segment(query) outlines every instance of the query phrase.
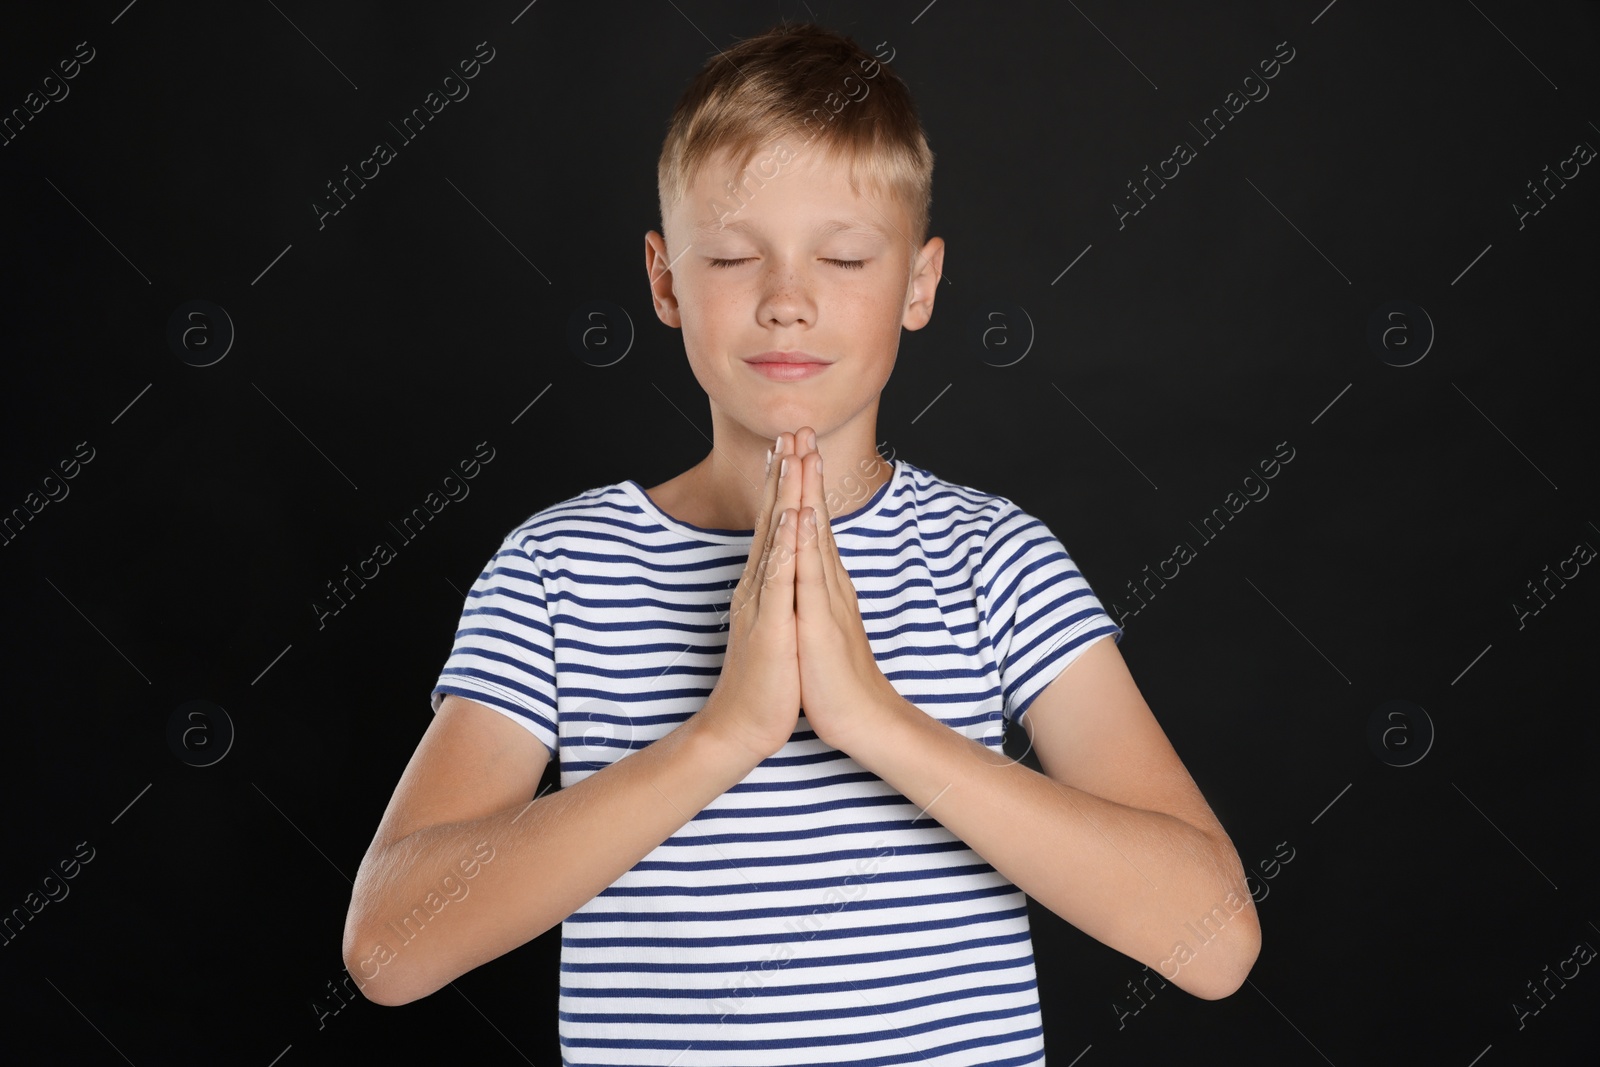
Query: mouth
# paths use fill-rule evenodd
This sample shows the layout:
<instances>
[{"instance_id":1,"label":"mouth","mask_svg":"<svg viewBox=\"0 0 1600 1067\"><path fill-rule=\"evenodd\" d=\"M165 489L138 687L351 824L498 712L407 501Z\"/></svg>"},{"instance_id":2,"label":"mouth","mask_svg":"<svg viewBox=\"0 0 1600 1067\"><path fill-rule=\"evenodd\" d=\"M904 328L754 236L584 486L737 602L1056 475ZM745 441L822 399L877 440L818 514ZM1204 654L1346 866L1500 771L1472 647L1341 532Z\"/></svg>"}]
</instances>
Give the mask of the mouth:
<instances>
[{"instance_id":1,"label":"mouth","mask_svg":"<svg viewBox=\"0 0 1600 1067\"><path fill-rule=\"evenodd\" d=\"M824 366L829 365L830 361L802 351L770 351L746 358L744 362L757 365Z\"/></svg>"},{"instance_id":2,"label":"mouth","mask_svg":"<svg viewBox=\"0 0 1600 1067\"><path fill-rule=\"evenodd\" d=\"M754 372L772 381L789 382L806 379L819 375L829 367L830 363L818 360L803 353L766 353L762 356L746 360L746 365Z\"/></svg>"}]
</instances>

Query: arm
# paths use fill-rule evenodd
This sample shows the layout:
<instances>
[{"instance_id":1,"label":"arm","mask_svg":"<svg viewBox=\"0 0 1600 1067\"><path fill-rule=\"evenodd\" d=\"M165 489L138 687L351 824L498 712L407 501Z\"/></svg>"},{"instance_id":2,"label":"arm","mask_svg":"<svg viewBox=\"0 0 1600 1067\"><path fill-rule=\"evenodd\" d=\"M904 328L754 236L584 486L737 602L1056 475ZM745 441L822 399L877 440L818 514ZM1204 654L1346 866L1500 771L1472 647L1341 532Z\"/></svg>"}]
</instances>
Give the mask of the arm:
<instances>
[{"instance_id":1,"label":"arm","mask_svg":"<svg viewBox=\"0 0 1600 1067\"><path fill-rule=\"evenodd\" d=\"M460 975L539 936L603 890L755 766L760 758L725 737L708 714L697 714L665 736L569 787L530 802L550 753L528 730L499 712L453 694L445 698L407 766L357 873L344 932L343 960L369 1000L388 1005L404 1004L433 992Z\"/></svg>"},{"instance_id":2,"label":"arm","mask_svg":"<svg viewBox=\"0 0 1600 1067\"><path fill-rule=\"evenodd\" d=\"M1237 852L1151 713L1112 640L1096 640L1035 698L1022 720L1046 774L1041 774L958 733L892 692L886 693L844 741L850 755L944 825L1014 884L1065 920L1116 950L1161 971L1165 978L1196 996L1215 1000L1238 990L1259 952L1260 928Z\"/></svg>"},{"instance_id":3,"label":"arm","mask_svg":"<svg viewBox=\"0 0 1600 1067\"><path fill-rule=\"evenodd\" d=\"M457 696L447 696L403 774L357 875L344 933L343 958L370 1000L399 1005L433 992L457 976L538 936L590 901L788 741L798 720L799 690L794 613L795 526L781 522L801 496L797 478L780 480L787 463L769 463L746 566L729 604L728 640L717 683L700 708L673 731L548 797L532 797L550 754L541 738L497 710ZM556 706L551 626L533 551L501 548L474 588L487 605L499 614L495 627L521 640L516 674L552 713ZM470 643L456 645L465 665L482 653ZM541 736L556 744L556 733L547 725ZM412 922L429 937L403 929Z\"/></svg>"},{"instance_id":4,"label":"arm","mask_svg":"<svg viewBox=\"0 0 1600 1067\"><path fill-rule=\"evenodd\" d=\"M803 535L796 576L802 702L816 734L925 810L1019 888L1088 935L1150 966L1193 995L1215 1000L1238 990L1259 952L1259 925L1236 852L1143 700L1113 642L1096 638L1038 693L1021 717L1046 773L1040 774L960 734L904 699L881 671L865 631L853 579L837 549L822 487L821 457L805 454L803 463ZM1024 634L1042 639L1087 588L1058 539L1040 535L1042 524L1011 504L984 540L977 576L992 627L1011 633L1002 655ZM1011 542L1003 561L997 548Z\"/></svg>"}]
</instances>

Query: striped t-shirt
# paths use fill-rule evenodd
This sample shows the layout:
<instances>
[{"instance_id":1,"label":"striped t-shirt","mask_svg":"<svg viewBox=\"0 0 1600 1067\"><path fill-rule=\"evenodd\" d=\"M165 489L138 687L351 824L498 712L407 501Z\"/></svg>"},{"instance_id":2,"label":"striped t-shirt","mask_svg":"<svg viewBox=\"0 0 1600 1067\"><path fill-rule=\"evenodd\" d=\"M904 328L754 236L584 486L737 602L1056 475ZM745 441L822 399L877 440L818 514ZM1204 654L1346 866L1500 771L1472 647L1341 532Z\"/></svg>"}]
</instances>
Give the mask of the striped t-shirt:
<instances>
[{"instance_id":1,"label":"striped t-shirt","mask_svg":"<svg viewBox=\"0 0 1600 1067\"><path fill-rule=\"evenodd\" d=\"M566 1064L914 1064L927 1067L1043 1063L1041 1018L1025 895L931 816L812 732L802 714L788 743L562 923L559 1036ZM552 751L565 788L664 735L701 708L720 675L731 594L745 566L753 530L704 529L667 516L632 479L583 493L536 513L509 534L472 587L431 704L457 693L513 717ZM899 694L952 728L1000 752L1005 728L1090 642L1122 635L1057 537L1011 500L947 481L899 459L890 478L871 498L831 522L877 663Z\"/></svg>"}]
</instances>

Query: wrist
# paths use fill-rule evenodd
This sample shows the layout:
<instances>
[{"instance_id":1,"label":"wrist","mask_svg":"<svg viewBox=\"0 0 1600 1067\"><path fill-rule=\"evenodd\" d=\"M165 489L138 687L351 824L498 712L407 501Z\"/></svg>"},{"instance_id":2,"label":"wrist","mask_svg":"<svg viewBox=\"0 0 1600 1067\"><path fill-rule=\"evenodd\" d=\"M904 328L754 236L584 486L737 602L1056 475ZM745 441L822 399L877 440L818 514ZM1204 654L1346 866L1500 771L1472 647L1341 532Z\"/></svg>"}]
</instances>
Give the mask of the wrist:
<instances>
[{"instance_id":1,"label":"wrist","mask_svg":"<svg viewBox=\"0 0 1600 1067\"><path fill-rule=\"evenodd\" d=\"M909 715L926 718L925 714L900 695L886 680L883 688L875 698L846 720L825 734L819 730L818 735L825 743L851 756L867 770L880 763L882 755L905 743L906 726L910 724Z\"/></svg>"},{"instance_id":2,"label":"wrist","mask_svg":"<svg viewBox=\"0 0 1600 1067\"><path fill-rule=\"evenodd\" d=\"M688 735L686 739L693 748L697 764L704 767L727 768L730 775L734 775L730 784L737 783L765 759L782 747L781 740L774 746L763 739L753 736L747 728L719 713L718 694L714 689L702 709L687 720L682 727Z\"/></svg>"}]
</instances>

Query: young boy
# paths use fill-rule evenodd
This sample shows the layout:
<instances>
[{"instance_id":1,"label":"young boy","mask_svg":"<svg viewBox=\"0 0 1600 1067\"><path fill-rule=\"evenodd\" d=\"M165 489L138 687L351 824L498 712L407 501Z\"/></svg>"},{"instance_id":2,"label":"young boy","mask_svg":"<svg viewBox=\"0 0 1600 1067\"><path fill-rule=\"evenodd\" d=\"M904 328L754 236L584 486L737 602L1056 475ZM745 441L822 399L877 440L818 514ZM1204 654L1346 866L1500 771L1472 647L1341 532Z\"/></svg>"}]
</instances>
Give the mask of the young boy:
<instances>
[{"instance_id":1,"label":"young boy","mask_svg":"<svg viewBox=\"0 0 1600 1067\"><path fill-rule=\"evenodd\" d=\"M1223 998L1243 984L1260 940L1239 857L1134 686L1115 644L1121 635L1055 535L1010 500L948 481L873 448L878 399L895 362L900 331L928 323L943 262L943 241L926 237L933 160L902 80L848 39L813 26L774 29L710 60L679 101L658 166L663 230L646 235L646 264L658 317L676 329L710 405L715 443L697 466L650 490L630 479L548 506L511 532L474 585L432 699L436 715L404 773L360 869L346 925L344 959L371 1000L403 1005L561 923L560 1040L568 1064L1043 1063L1040 1008L1024 894L1198 997ZM1004 730L1020 720L1045 774L1004 757ZM548 759L559 758L561 790L534 796Z\"/></svg>"}]
</instances>

